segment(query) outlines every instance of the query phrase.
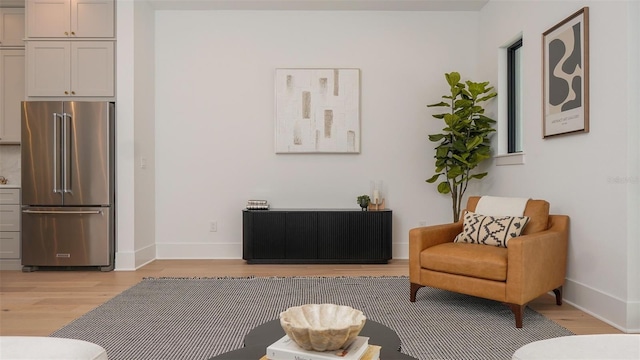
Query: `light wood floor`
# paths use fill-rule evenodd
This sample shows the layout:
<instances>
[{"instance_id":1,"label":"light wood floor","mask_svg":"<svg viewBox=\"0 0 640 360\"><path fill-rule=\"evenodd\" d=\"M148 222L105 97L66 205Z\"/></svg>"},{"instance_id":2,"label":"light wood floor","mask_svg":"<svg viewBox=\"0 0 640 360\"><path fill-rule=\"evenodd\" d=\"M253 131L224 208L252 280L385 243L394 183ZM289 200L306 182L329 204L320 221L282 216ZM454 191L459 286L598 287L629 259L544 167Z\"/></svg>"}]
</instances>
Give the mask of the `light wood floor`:
<instances>
[{"instance_id":1,"label":"light wood floor","mask_svg":"<svg viewBox=\"0 0 640 360\"><path fill-rule=\"evenodd\" d=\"M247 265L243 260L157 260L136 271L116 271L103 273L98 271L39 271L31 273L23 273L19 271L0 271L0 335L19 335L46 336L139 282L145 277L242 276L395 276L408 275L408 260L394 260L385 265ZM617 329L567 304L556 306L554 298L549 295L544 295L530 303L530 307L577 334L621 333ZM409 301L409 290L407 286L407 301Z\"/></svg>"}]
</instances>

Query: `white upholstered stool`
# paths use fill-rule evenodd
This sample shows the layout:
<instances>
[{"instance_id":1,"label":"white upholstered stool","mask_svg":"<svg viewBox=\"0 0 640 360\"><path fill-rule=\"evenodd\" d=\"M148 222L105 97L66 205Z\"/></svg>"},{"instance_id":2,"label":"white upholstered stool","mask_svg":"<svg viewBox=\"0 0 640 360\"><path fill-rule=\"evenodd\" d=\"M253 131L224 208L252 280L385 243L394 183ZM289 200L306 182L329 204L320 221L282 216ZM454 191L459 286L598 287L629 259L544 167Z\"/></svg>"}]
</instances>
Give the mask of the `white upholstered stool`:
<instances>
[{"instance_id":1,"label":"white upholstered stool","mask_svg":"<svg viewBox=\"0 0 640 360\"><path fill-rule=\"evenodd\" d=\"M30 336L0 336L0 359L5 360L108 360L106 350L97 344L81 340L62 338Z\"/></svg>"},{"instance_id":2,"label":"white upholstered stool","mask_svg":"<svg viewBox=\"0 0 640 360\"><path fill-rule=\"evenodd\" d=\"M640 334L603 334L601 335L577 335L561 337L538 341L525 345L517 350L512 357L513 360L545 359L552 359L556 360L565 359L579 359L583 360L590 359L614 359L635 360L640 359Z\"/></svg>"}]
</instances>

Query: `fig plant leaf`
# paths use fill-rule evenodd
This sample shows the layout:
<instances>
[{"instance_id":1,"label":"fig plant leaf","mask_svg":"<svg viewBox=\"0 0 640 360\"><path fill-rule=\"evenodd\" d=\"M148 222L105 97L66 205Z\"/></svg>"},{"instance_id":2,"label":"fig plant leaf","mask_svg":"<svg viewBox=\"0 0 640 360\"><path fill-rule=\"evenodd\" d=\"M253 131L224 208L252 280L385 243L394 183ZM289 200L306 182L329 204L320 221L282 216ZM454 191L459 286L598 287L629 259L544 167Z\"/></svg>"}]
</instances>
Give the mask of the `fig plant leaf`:
<instances>
[{"instance_id":1,"label":"fig plant leaf","mask_svg":"<svg viewBox=\"0 0 640 360\"><path fill-rule=\"evenodd\" d=\"M445 94L441 98L449 100L427 105L429 107L441 107L446 108L446 112L432 115L436 119L442 120L446 126L442 129L442 133L429 135L429 141L439 143L435 148L435 174L425 181L429 183L435 183L441 176L445 177L437 186L438 193L451 195L452 201L453 221L458 222L460 214L462 198L471 179L483 179L488 173L471 173L483 161L491 158L490 137L495 130L492 126L497 121L483 114L485 110L482 104L498 96L489 82L475 82L469 81L461 82L461 75L457 72L445 73L445 78L449 86L449 94Z\"/></svg>"}]
</instances>

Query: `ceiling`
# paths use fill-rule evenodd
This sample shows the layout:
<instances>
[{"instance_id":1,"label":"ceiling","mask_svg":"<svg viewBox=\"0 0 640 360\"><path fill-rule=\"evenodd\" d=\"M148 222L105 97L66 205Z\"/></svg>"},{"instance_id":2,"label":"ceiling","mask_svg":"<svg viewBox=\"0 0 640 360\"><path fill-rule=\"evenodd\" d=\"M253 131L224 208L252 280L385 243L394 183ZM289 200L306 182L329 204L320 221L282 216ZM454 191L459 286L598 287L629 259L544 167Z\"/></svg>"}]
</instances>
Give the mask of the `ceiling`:
<instances>
[{"instance_id":1,"label":"ceiling","mask_svg":"<svg viewBox=\"0 0 640 360\"><path fill-rule=\"evenodd\" d=\"M157 10L361 10L384 11L479 11L490 0L148 0Z\"/></svg>"},{"instance_id":2,"label":"ceiling","mask_svg":"<svg viewBox=\"0 0 640 360\"><path fill-rule=\"evenodd\" d=\"M361 10L384 11L479 11L490 0L146 0L159 10ZM0 0L0 7L24 7L24 0ZM146 1L144 0L123 0L127 1Z\"/></svg>"}]
</instances>

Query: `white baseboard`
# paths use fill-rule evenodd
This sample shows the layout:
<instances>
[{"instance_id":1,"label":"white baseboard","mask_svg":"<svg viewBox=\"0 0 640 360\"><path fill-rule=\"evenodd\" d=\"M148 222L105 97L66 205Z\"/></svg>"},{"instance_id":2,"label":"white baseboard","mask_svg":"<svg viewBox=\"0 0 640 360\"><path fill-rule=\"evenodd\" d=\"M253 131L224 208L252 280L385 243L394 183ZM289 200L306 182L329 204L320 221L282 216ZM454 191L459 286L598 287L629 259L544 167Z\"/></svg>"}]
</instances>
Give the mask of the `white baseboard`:
<instances>
[{"instance_id":1,"label":"white baseboard","mask_svg":"<svg viewBox=\"0 0 640 360\"><path fill-rule=\"evenodd\" d=\"M627 333L631 333L640 334L640 301L631 301L627 303Z\"/></svg>"},{"instance_id":2,"label":"white baseboard","mask_svg":"<svg viewBox=\"0 0 640 360\"><path fill-rule=\"evenodd\" d=\"M628 324L629 320L633 318L630 309L635 307L636 311L639 307L637 303L627 302L614 296L588 286L579 282L567 279L563 288L563 299L569 304L626 333L638 332L638 324ZM637 313L634 318L637 319Z\"/></svg>"},{"instance_id":3,"label":"white baseboard","mask_svg":"<svg viewBox=\"0 0 640 360\"><path fill-rule=\"evenodd\" d=\"M409 257L409 250L408 252L409 244L407 243L393 243L392 246L392 255L393 259L408 259Z\"/></svg>"},{"instance_id":4,"label":"white baseboard","mask_svg":"<svg viewBox=\"0 0 640 360\"><path fill-rule=\"evenodd\" d=\"M213 244L203 243L174 243L170 244L164 243L156 243L156 259L242 259L242 244L234 243L217 243ZM408 243L394 243L392 246L392 254L394 259L408 259ZM207 256L202 254L215 254Z\"/></svg>"},{"instance_id":5,"label":"white baseboard","mask_svg":"<svg viewBox=\"0 0 640 360\"><path fill-rule=\"evenodd\" d=\"M155 244L132 251L117 251L115 257L115 271L134 271L139 268L151 262L156 259L156 244Z\"/></svg>"},{"instance_id":6,"label":"white baseboard","mask_svg":"<svg viewBox=\"0 0 640 360\"><path fill-rule=\"evenodd\" d=\"M0 270L20 270L22 269L21 260L19 259L3 259L1 260L0 261Z\"/></svg>"},{"instance_id":7,"label":"white baseboard","mask_svg":"<svg viewBox=\"0 0 640 360\"><path fill-rule=\"evenodd\" d=\"M115 271L136 271L135 262L135 252L132 251L130 252L117 251L115 255Z\"/></svg>"},{"instance_id":8,"label":"white baseboard","mask_svg":"<svg viewBox=\"0 0 640 360\"><path fill-rule=\"evenodd\" d=\"M242 259L242 244L236 243L180 243L178 244L156 243L156 258L159 259ZM204 254L211 254L209 255L202 255Z\"/></svg>"}]
</instances>

